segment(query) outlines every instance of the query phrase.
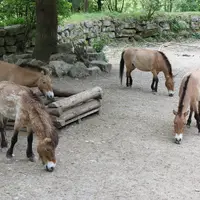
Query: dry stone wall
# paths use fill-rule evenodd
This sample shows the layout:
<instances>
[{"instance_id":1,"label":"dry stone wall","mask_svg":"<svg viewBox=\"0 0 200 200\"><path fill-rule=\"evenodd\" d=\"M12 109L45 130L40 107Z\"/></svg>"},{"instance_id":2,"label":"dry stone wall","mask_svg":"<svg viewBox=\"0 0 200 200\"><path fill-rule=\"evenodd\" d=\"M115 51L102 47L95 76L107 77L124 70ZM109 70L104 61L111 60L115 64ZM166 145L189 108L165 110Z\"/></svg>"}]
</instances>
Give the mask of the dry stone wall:
<instances>
[{"instance_id":1,"label":"dry stone wall","mask_svg":"<svg viewBox=\"0 0 200 200\"><path fill-rule=\"evenodd\" d=\"M110 38L117 38L115 39L124 38L133 38L137 39L139 37L146 38L155 36L161 33L164 33L172 31L172 25L167 21L163 19L156 19L156 21L139 21L133 18L120 19L110 18L105 18L105 19L89 21L84 21L77 24L68 24L58 27L58 43L68 43L76 41L77 42L90 41L101 36L106 36ZM24 38L25 34L25 28L21 25L14 25L12 26L8 26L0 29L0 56L7 54L12 54L20 51ZM191 29L196 31L200 31L200 16L191 16L185 21L182 20L183 29ZM35 46L33 41L31 37L31 41L28 46Z\"/></svg>"}]
</instances>

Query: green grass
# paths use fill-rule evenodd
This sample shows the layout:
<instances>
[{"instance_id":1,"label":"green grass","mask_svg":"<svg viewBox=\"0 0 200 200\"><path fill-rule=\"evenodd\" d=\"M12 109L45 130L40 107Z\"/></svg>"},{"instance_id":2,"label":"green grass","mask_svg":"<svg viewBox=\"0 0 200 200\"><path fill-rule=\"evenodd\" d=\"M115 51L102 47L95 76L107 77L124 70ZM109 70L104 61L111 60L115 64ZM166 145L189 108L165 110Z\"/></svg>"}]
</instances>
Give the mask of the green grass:
<instances>
[{"instance_id":1,"label":"green grass","mask_svg":"<svg viewBox=\"0 0 200 200\"><path fill-rule=\"evenodd\" d=\"M63 20L63 23L79 23L83 21L90 20L95 20L104 19L109 17L116 18L121 18L119 19L130 17L139 18L144 15L140 12L125 13L111 12L96 12L94 13L77 13L72 15L68 18Z\"/></svg>"},{"instance_id":2,"label":"green grass","mask_svg":"<svg viewBox=\"0 0 200 200\"><path fill-rule=\"evenodd\" d=\"M141 20L145 19L145 13L137 11L129 13L108 12L104 12L88 13L77 13L72 15L68 18L63 20L62 23L62 24L71 23L79 23L83 21L90 20L95 20L104 19L109 17L121 19L128 18L134 18L139 20L140 18ZM167 19L165 20L169 20L178 17L185 19L189 17L190 15L194 16L195 15L200 16L200 12L173 12L169 13L165 12L156 12L153 18L154 19L159 18L161 17Z\"/></svg>"}]
</instances>

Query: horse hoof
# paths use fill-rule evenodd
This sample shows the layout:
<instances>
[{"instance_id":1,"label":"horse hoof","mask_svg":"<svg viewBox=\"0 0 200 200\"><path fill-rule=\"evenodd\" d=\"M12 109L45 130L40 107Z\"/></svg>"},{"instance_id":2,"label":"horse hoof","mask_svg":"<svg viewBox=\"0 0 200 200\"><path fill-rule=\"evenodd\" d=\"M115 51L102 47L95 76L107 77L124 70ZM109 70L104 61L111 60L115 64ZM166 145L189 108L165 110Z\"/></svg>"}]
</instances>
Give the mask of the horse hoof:
<instances>
[{"instance_id":1,"label":"horse hoof","mask_svg":"<svg viewBox=\"0 0 200 200\"><path fill-rule=\"evenodd\" d=\"M186 124L187 128L190 128L190 124Z\"/></svg>"},{"instance_id":2,"label":"horse hoof","mask_svg":"<svg viewBox=\"0 0 200 200\"><path fill-rule=\"evenodd\" d=\"M7 158L10 159L14 157L14 155L7 152L6 155Z\"/></svg>"},{"instance_id":3,"label":"horse hoof","mask_svg":"<svg viewBox=\"0 0 200 200\"><path fill-rule=\"evenodd\" d=\"M36 160L35 161L35 156L34 155L30 157L28 157L29 162L30 161L31 162L35 162Z\"/></svg>"},{"instance_id":4,"label":"horse hoof","mask_svg":"<svg viewBox=\"0 0 200 200\"><path fill-rule=\"evenodd\" d=\"M1 144L1 148L7 148L8 146L8 142L6 141L2 141Z\"/></svg>"},{"instance_id":5,"label":"horse hoof","mask_svg":"<svg viewBox=\"0 0 200 200\"><path fill-rule=\"evenodd\" d=\"M158 93L154 90L152 90L152 94L156 95Z\"/></svg>"}]
</instances>

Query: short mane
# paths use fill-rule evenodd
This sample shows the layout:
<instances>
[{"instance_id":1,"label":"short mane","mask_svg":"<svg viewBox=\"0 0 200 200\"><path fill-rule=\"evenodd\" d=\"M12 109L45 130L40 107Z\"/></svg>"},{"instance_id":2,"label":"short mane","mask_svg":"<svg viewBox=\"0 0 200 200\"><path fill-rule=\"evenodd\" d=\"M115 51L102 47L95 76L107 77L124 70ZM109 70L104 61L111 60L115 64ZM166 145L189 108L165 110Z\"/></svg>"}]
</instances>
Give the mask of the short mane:
<instances>
[{"instance_id":1,"label":"short mane","mask_svg":"<svg viewBox=\"0 0 200 200\"><path fill-rule=\"evenodd\" d=\"M163 52L159 51L158 51L162 56L165 61L166 64L169 72L169 75L172 77L173 76L172 71L171 63L169 61L167 57Z\"/></svg>"},{"instance_id":2,"label":"short mane","mask_svg":"<svg viewBox=\"0 0 200 200\"><path fill-rule=\"evenodd\" d=\"M31 98L40 103L43 105L43 103L40 97L36 94L30 89L29 90L29 94L31 97Z\"/></svg>"},{"instance_id":3,"label":"short mane","mask_svg":"<svg viewBox=\"0 0 200 200\"><path fill-rule=\"evenodd\" d=\"M39 72L44 71L44 74L47 75L48 74L48 70L42 67L34 65L27 63L22 63L19 65L18 66L23 68L32 70L37 71Z\"/></svg>"},{"instance_id":4,"label":"short mane","mask_svg":"<svg viewBox=\"0 0 200 200\"><path fill-rule=\"evenodd\" d=\"M191 74L188 76L187 77L187 78L184 84L183 91L182 90L182 95L181 95L178 107L178 112L179 116L181 116L183 108L183 103L187 88L188 84Z\"/></svg>"}]
</instances>

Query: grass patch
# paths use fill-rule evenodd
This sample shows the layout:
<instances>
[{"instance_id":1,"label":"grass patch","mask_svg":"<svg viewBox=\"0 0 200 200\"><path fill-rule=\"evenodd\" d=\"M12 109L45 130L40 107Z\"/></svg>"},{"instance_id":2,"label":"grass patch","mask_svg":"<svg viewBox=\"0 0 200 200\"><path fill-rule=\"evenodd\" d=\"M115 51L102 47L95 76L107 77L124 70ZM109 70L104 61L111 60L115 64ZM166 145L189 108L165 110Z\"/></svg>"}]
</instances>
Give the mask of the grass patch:
<instances>
[{"instance_id":1,"label":"grass patch","mask_svg":"<svg viewBox=\"0 0 200 200\"><path fill-rule=\"evenodd\" d=\"M130 18L134 18L137 20L146 20L146 13L145 13L141 11L134 11L136 12L127 13L109 12L104 12L86 13L77 13L73 14L69 17L62 20L61 24L75 23L74 24L89 20L91 21L96 20L104 19L108 18L123 19ZM180 18L184 20L188 20L190 16L200 16L200 12L162 12L158 11L160 12L156 12L153 17L152 20L156 20L157 19L162 18L168 21L175 19Z\"/></svg>"},{"instance_id":2,"label":"grass patch","mask_svg":"<svg viewBox=\"0 0 200 200\"><path fill-rule=\"evenodd\" d=\"M78 13L74 14L69 17L65 19L64 19L62 23L79 23L83 21L90 20L97 20L109 18L125 19L126 18L132 17L136 19L139 19L143 17L144 15L143 13L139 12L127 13L109 12L96 12L94 13Z\"/></svg>"}]
</instances>

